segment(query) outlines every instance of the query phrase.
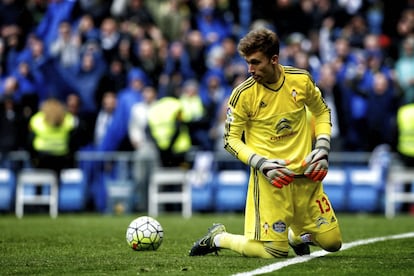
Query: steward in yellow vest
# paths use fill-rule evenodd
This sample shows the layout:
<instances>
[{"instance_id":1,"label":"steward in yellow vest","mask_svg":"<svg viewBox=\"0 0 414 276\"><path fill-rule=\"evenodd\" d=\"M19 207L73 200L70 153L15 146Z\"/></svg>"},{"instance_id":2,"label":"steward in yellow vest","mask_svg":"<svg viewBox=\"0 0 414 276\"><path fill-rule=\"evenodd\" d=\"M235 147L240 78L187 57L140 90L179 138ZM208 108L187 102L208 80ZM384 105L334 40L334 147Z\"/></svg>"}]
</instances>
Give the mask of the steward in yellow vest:
<instances>
[{"instance_id":1,"label":"steward in yellow vest","mask_svg":"<svg viewBox=\"0 0 414 276\"><path fill-rule=\"evenodd\" d=\"M412 161L405 165L414 166L414 103L410 103L400 107L397 113L398 137L397 144L397 148L398 152L402 155L403 159L412 159Z\"/></svg>"},{"instance_id":2,"label":"steward in yellow vest","mask_svg":"<svg viewBox=\"0 0 414 276\"><path fill-rule=\"evenodd\" d=\"M173 167L186 165L185 154L191 149L191 139L187 127L182 120L182 106L180 100L174 97L166 96L156 101L150 108L148 112L148 125L149 131L159 151L160 156L161 165L165 167Z\"/></svg>"},{"instance_id":3,"label":"steward in yellow vest","mask_svg":"<svg viewBox=\"0 0 414 276\"><path fill-rule=\"evenodd\" d=\"M414 103L413 103L403 105L398 109L397 114L397 128L398 132L397 143L396 147L402 162L407 167L414 167ZM402 213L413 209L411 209L414 205L407 203L403 203L401 209ZM413 183L409 182L403 184L403 190L407 193L412 191L411 184Z\"/></svg>"},{"instance_id":4,"label":"steward in yellow vest","mask_svg":"<svg viewBox=\"0 0 414 276\"><path fill-rule=\"evenodd\" d=\"M45 168L52 169L59 173L61 169L75 166L73 152L69 146L72 132L75 126L75 119L66 109L62 103L55 99L47 99L42 105L41 109L31 117L29 122L30 146L33 166L37 168Z\"/></svg>"}]
</instances>

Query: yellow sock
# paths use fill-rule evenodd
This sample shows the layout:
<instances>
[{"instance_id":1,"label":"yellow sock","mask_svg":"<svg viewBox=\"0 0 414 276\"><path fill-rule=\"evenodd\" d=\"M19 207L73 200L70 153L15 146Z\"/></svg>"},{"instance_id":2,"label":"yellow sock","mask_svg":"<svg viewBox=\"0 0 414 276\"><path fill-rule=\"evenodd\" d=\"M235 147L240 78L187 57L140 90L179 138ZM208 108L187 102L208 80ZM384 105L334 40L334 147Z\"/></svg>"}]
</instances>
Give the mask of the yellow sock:
<instances>
[{"instance_id":1,"label":"yellow sock","mask_svg":"<svg viewBox=\"0 0 414 276\"><path fill-rule=\"evenodd\" d=\"M268 258L287 257L288 252L288 248L287 243L279 242L264 242L252 240L249 240L242 235L238 235L227 233L223 233L216 236L215 243L217 247L228 249L235 251L244 256L251 257Z\"/></svg>"}]
</instances>

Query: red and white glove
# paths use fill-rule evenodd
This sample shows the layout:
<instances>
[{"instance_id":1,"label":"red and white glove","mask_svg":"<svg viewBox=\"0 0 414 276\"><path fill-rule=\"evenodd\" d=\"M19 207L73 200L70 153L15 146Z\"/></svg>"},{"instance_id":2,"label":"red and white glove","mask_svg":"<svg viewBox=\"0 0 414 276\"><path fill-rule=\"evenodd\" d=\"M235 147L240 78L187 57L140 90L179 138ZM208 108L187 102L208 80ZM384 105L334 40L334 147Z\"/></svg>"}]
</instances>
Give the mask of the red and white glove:
<instances>
[{"instance_id":1,"label":"red and white glove","mask_svg":"<svg viewBox=\"0 0 414 276\"><path fill-rule=\"evenodd\" d=\"M315 148L303 161L301 166L305 167L304 175L310 179L314 181L322 181L328 172L328 156L330 148L330 137L327 135L319 135L315 144Z\"/></svg>"},{"instance_id":2,"label":"red and white glove","mask_svg":"<svg viewBox=\"0 0 414 276\"><path fill-rule=\"evenodd\" d=\"M282 188L284 184L285 185L290 184L293 180L295 174L285 166L289 164L287 160L277 159L267 159L263 157L256 154L253 154L249 159L248 164L252 167L260 171L264 175L268 182L278 188Z\"/></svg>"}]
</instances>

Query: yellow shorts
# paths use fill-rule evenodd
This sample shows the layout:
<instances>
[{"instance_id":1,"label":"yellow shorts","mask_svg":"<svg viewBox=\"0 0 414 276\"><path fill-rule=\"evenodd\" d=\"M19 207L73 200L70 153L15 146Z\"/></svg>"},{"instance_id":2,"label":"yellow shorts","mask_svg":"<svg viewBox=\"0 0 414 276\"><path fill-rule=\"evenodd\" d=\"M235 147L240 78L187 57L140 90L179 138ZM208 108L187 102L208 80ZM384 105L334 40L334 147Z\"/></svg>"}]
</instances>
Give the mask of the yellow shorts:
<instances>
[{"instance_id":1,"label":"yellow shorts","mask_svg":"<svg viewBox=\"0 0 414 276\"><path fill-rule=\"evenodd\" d=\"M314 182L306 178L295 179L292 183L280 189L273 186L259 173L255 174L253 173L250 177L248 192L246 201L245 222L245 236L249 239L264 241L287 241L288 226L297 234L308 233L314 234L326 232L338 226L338 222L332 206L327 195L323 192L323 187L321 182Z\"/></svg>"}]
</instances>

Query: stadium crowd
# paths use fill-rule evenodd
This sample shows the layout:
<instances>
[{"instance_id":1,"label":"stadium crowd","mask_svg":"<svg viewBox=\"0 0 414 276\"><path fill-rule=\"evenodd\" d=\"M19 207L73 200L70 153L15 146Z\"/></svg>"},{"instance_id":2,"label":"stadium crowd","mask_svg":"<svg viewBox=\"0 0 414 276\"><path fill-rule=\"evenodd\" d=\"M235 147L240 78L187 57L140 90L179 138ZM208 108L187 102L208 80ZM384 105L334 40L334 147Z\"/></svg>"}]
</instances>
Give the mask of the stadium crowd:
<instances>
[{"instance_id":1,"label":"stadium crowd","mask_svg":"<svg viewBox=\"0 0 414 276\"><path fill-rule=\"evenodd\" d=\"M276 31L281 39L280 63L309 70L331 109L333 124L333 151L370 151L380 144L396 145L397 111L404 104L414 102L414 1L343 0L152 0L0 0L0 95L1 99L0 138L0 149L3 159L11 151L32 148L28 141L30 120L40 109L41 104L50 98L58 99L74 117L77 130L76 142L70 145L70 150L125 151L140 150L145 144L144 140L156 135L157 131L149 129L162 117L170 117L177 129L176 119L186 127L190 142L177 149L168 148L170 154L186 152L191 147L209 151L221 150L225 105L232 88L247 77L247 66L237 53L237 41L251 28L264 26ZM177 110L167 104L151 117L150 107L165 98L178 99L181 106L178 117ZM155 138L158 147L164 142Z\"/></svg>"}]
</instances>

